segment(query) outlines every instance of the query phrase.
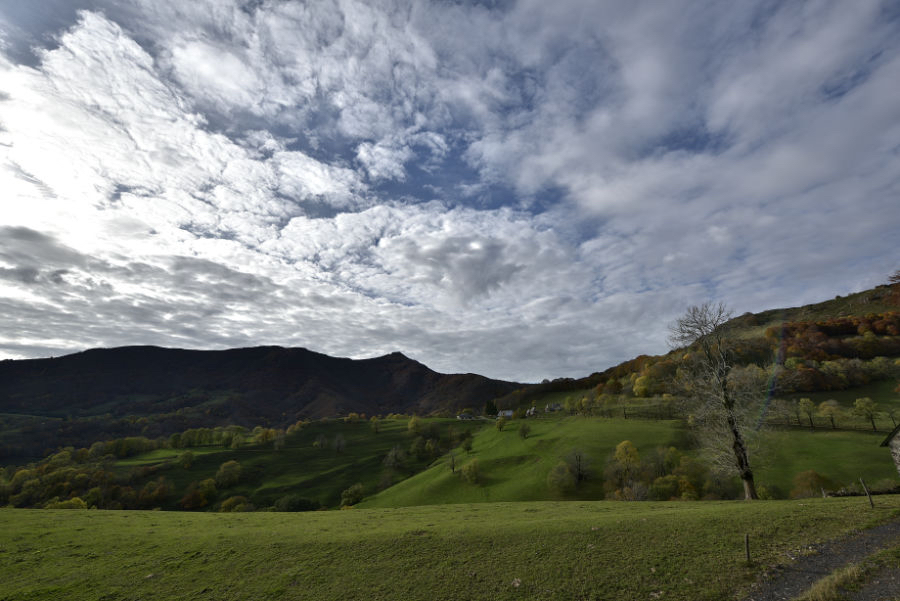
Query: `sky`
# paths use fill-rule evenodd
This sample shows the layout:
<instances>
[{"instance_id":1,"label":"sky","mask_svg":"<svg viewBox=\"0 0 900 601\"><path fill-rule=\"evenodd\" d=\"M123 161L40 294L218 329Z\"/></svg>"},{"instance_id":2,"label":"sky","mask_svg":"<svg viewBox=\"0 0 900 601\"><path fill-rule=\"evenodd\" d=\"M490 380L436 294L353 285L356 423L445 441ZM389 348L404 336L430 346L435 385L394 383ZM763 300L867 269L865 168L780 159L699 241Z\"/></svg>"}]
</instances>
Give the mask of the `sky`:
<instances>
[{"instance_id":1,"label":"sky","mask_svg":"<svg viewBox=\"0 0 900 601\"><path fill-rule=\"evenodd\" d=\"M57 356L90 348L143 344L204 350L265 345L298 346L336 356L363 358L399 351L443 373L472 373L525 382L585 376L641 354L666 353L667 326L690 305L721 300L738 313L817 302L883 283L900 263L900 2L876 0L783 2L536 0L486 2L229 0L0 0L0 359Z\"/></svg>"}]
</instances>

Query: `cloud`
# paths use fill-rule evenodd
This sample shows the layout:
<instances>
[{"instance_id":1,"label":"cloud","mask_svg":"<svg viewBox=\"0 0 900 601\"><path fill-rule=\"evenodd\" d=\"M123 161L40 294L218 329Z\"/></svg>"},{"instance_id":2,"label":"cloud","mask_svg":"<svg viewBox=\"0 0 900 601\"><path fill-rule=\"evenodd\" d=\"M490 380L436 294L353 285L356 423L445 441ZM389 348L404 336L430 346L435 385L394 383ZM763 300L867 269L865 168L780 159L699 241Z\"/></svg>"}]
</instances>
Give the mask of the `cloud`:
<instances>
[{"instance_id":1,"label":"cloud","mask_svg":"<svg viewBox=\"0 0 900 601\"><path fill-rule=\"evenodd\" d=\"M816 301L877 283L896 266L899 131L900 21L885 2L780 4L561 2L472 3L394 2L241 3L229 0L78 0L48 14L24 6L0 11L0 187L11 201L0 215L0 351L12 357L101 345L144 343L207 347L276 343L359 357L400 350L438 369L528 380L589 373L639 354L664 352L665 324L692 303L721 298L741 312Z\"/></svg>"}]
</instances>

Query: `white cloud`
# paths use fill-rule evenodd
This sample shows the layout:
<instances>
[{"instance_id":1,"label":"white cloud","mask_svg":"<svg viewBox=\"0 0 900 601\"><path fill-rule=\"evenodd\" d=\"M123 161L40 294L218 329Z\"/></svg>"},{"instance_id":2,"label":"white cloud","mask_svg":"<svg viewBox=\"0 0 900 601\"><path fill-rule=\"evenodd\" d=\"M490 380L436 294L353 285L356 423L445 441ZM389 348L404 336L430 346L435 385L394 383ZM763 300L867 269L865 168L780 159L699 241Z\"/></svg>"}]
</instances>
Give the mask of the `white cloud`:
<instances>
[{"instance_id":1,"label":"white cloud","mask_svg":"<svg viewBox=\"0 0 900 601\"><path fill-rule=\"evenodd\" d=\"M522 1L498 8L452 3L287 2L271 3L78 0L86 11L29 68L0 46L0 186L12 200L0 215L0 224L38 233L6 242L0 261L0 347L21 355L59 348L146 342L204 347L270 343L297 344L336 354L366 356L399 349L437 368L524 379L586 374L642 352L663 352L666 322L690 303L717 297L748 311L812 301L876 283L896 266L899 127L900 36L884 1L792 5ZM0 28L21 38L47 39L47 32L33 32L0 9Z\"/></svg>"}]
</instances>

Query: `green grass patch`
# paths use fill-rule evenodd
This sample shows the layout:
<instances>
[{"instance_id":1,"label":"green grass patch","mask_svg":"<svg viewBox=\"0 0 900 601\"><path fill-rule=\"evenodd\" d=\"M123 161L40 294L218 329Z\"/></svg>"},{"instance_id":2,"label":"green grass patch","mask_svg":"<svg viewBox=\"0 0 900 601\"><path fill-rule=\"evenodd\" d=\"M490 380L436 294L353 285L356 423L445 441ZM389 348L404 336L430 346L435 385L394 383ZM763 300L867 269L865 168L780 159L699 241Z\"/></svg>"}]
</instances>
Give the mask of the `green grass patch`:
<instances>
[{"instance_id":1,"label":"green grass patch","mask_svg":"<svg viewBox=\"0 0 900 601\"><path fill-rule=\"evenodd\" d=\"M591 461L593 474L572 497L586 499L603 499L602 475L606 459L622 440L631 440L639 449L650 450L659 446L684 446L684 434L678 422L570 417L555 417L527 420L511 420L502 432L487 427L475 435L472 453L457 451L457 464L462 465L474 459L478 459L481 481L477 484L469 483L451 472L448 456L441 458L428 469L362 502L364 507L391 507L445 503L466 503L500 501L534 501L555 499L559 496L547 486L547 474L558 462L574 448L582 450ZM525 440L518 435L518 427L525 422L532 428Z\"/></svg>"},{"instance_id":2,"label":"green grass patch","mask_svg":"<svg viewBox=\"0 0 900 601\"><path fill-rule=\"evenodd\" d=\"M814 470L839 485L848 485L858 482L858 478L863 477L870 485L882 480L898 481L898 474L888 450L879 446L885 435L865 432L774 430L764 434L760 443L760 452L757 457L755 473L757 482L767 485L776 485L785 495L791 491L794 475L807 470Z\"/></svg>"},{"instance_id":3,"label":"green grass patch","mask_svg":"<svg viewBox=\"0 0 900 601\"><path fill-rule=\"evenodd\" d=\"M398 445L405 450L409 448L413 438L407 430L407 420L381 420L379 433L374 433L367 422L346 423L341 420L328 420L307 425L297 433L286 438L284 447L276 450L272 444L234 449L212 446L183 449L159 449L117 462L117 468L123 475L138 468L160 466L189 450L194 456L192 465L187 470L179 465L138 478L131 485L138 489L147 481L164 476L173 482L177 494L167 507L176 509L178 500L191 482L213 477L222 463L232 460L240 462L243 476L238 484L218 493L218 502L232 495L246 496L259 507L268 507L285 494L295 494L329 507L336 507L340 502L341 491L359 482L363 484L366 494L373 494L378 490L384 469L382 462L389 451ZM486 421L467 422L450 419L427 419L423 423L436 425L443 438L451 427L458 432L483 428ZM410 458L397 477L405 477L427 467L428 461ZM338 435L345 441L340 452L333 447ZM314 443L321 437L325 440L322 448L315 448Z\"/></svg>"},{"instance_id":4,"label":"green grass patch","mask_svg":"<svg viewBox=\"0 0 900 601\"><path fill-rule=\"evenodd\" d=\"M780 562L787 552L898 515L900 496L883 497L875 511L857 499L817 499L809 501L661 503L587 502L506 503L304 513L206 514L152 512L0 510L0 579L6 601L59 598L72 601L101 599L292 600L359 600L650 599L718 600L730 598L754 580L762 566ZM749 566L743 558L743 534L750 533L754 560Z\"/></svg>"}]
</instances>

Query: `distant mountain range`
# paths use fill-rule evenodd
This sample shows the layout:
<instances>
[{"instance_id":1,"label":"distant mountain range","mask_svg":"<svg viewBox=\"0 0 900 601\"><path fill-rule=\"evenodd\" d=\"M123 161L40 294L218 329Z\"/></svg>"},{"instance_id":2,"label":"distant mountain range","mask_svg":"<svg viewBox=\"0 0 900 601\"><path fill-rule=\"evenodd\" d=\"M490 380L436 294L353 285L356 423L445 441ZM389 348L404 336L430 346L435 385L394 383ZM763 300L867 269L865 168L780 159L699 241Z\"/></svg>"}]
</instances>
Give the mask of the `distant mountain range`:
<instances>
[{"instance_id":1,"label":"distant mountain range","mask_svg":"<svg viewBox=\"0 0 900 601\"><path fill-rule=\"evenodd\" d=\"M486 402L525 386L472 374L440 374L398 352L366 360L339 359L304 349L272 346L215 351L168 349L150 346L95 349L57 358L0 361L0 443L8 454L33 454L37 436L43 449L68 444L81 445L100 438L133 435L158 436L189 428L233 424L248 426L284 427L300 419L330 417L354 412L367 414L410 413L426 414L456 412L467 406L479 411ZM24 441L2 436L3 430L32 432Z\"/></svg>"}]
</instances>

